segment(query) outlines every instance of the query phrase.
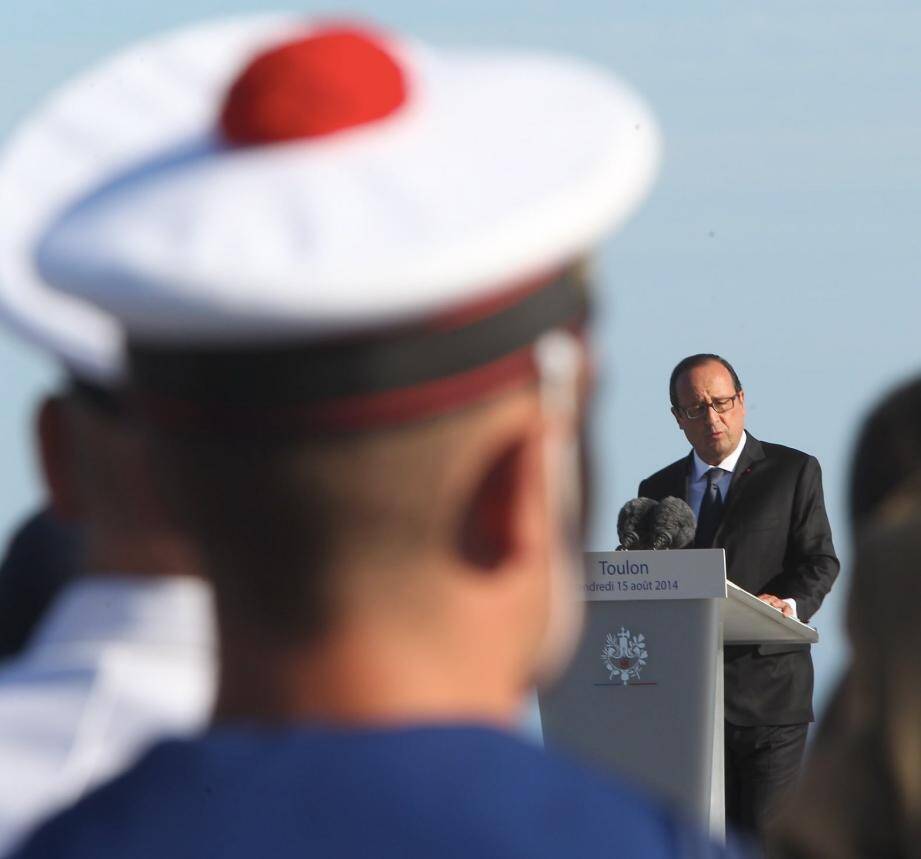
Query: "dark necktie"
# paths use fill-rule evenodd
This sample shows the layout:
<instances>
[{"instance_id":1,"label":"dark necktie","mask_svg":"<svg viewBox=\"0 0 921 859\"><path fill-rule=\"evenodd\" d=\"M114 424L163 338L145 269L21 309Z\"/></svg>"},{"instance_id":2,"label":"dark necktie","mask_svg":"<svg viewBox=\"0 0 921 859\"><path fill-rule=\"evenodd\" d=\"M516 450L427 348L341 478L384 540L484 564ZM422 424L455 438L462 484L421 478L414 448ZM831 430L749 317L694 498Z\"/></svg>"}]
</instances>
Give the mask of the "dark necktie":
<instances>
[{"instance_id":1,"label":"dark necktie","mask_svg":"<svg viewBox=\"0 0 921 859\"><path fill-rule=\"evenodd\" d=\"M725 473L723 469L713 467L706 472L707 486L700 506L694 544L695 548L712 548L713 541L720 522L723 509L723 499L717 482Z\"/></svg>"}]
</instances>

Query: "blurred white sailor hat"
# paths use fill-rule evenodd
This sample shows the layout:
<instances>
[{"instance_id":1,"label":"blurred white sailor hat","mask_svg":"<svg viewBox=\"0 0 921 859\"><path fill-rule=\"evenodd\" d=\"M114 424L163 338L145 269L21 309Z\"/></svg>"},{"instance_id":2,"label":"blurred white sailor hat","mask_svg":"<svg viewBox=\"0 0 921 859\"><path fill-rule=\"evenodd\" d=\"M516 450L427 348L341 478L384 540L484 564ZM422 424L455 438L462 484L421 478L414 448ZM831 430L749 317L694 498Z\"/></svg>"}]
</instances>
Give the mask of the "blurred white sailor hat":
<instances>
[{"instance_id":1,"label":"blurred white sailor hat","mask_svg":"<svg viewBox=\"0 0 921 859\"><path fill-rule=\"evenodd\" d=\"M45 229L34 249L33 263L43 280L68 296L94 304L124 327L130 342L134 379L164 420L230 426L255 404L261 426L270 411L282 425L364 426L432 414L457 406L525 372L528 347L547 329L578 324L584 314L584 295L570 265L636 206L651 184L659 152L655 123L639 97L608 73L577 61L539 53L431 48L361 26L261 19L261 28L240 20L201 27L127 52L117 61L137 73L128 113L111 90L86 99L87 114L116 126L139 123L149 130L132 153L127 145L87 180Z\"/></svg>"}]
</instances>

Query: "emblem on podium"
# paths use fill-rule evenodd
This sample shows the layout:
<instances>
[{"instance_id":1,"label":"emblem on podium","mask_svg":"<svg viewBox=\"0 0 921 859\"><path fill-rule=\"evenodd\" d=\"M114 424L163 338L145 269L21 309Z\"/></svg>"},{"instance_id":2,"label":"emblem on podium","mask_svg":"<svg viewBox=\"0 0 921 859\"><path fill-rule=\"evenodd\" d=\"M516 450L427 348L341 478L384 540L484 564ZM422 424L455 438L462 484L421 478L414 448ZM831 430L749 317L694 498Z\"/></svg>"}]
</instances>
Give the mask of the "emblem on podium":
<instances>
[{"instance_id":1,"label":"emblem on podium","mask_svg":"<svg viewBox=\"0 0 921 859\"><path fill-rule=\"evenodd\" d=\"M648 656L644 634L634 635L622 626L616 635L611 633L607 634L601 653L602 662L609 673L609 679L613 680L618 679L626 686L631 680L635 681L639 679L641 670L646 664Z\"/></svg>"}]
</instances>

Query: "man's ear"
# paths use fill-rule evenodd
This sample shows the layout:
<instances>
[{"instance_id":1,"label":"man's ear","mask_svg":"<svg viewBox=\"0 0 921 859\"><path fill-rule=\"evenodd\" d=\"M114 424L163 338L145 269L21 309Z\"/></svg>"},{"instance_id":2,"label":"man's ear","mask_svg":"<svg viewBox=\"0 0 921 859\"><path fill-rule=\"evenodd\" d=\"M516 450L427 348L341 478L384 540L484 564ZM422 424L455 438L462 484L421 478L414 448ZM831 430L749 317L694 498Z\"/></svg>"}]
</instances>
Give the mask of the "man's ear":
<instances>
[{"instance_id":1,"label":"man's ear","mask_svg":"<svg viewBox=\"0 0 921 859\"><path fill-rule=\"evenodd\" d=\"M487 461L469 495L462 511L457 543L458 554L470 565L484 571L493 571L516 552L519 539L520 505L525 502L526 483L525 466L526 439L521 438L501 448L497 454Z\"/></svg>"},{"instance_id":2,"label":"man's ear","mask_svg":"<svg viewBox=\"0 0 921 859\"><path fill-rule=\"evenodd\" d=\"M51 396L42 401L36 417L36 431L40 463L51 506L56 515L67 522L80 519L82 510L77 482L77 464L75 460L77 447L71 422L67 413L67 406L61 396Z\"/></svg>"}]
</instances>

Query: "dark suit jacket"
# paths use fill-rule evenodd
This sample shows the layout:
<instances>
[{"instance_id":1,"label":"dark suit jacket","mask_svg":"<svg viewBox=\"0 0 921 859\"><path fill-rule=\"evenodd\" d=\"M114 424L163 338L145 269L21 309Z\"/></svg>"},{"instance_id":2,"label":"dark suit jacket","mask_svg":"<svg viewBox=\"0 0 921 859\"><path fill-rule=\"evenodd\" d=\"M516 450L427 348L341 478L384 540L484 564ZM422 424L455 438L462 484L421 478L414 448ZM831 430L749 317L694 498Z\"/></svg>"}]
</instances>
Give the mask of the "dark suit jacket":
<instances>
[{"instance_id":1,"label":"dark suit jacket","mask_svg":"<svg viewBox=\"0 0 921 859\"><path fill-rule=\"evenodd\" d=\"M750 433L735 469L713 546L726 549L728 579L755 595L765 592L796 600L798 618L806 622L818 609L839 571L824 503L820 466L815 458L794 449L758 441ZM812 721L813 667L808 645L727 646L725 653L725 709L727 721L741 726L798 724ZM641 482L638 495L660 500L670 495L687 500L693 459L692 453Z\"/></svg>"}]
</instances>

